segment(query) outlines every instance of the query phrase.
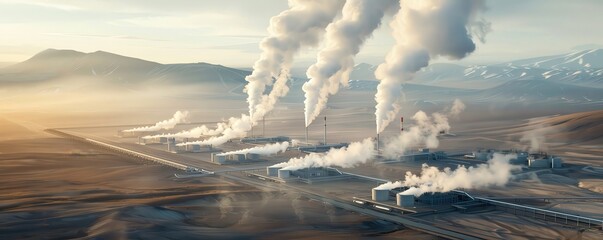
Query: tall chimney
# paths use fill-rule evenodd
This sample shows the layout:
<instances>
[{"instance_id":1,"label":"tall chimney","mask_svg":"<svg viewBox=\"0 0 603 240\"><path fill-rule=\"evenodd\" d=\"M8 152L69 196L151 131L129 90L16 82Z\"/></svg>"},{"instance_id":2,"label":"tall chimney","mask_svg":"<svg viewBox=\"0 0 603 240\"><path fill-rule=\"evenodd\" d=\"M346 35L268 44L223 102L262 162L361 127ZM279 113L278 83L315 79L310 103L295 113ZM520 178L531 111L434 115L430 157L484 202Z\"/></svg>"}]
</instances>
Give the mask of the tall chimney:
<instances>
[{"instance_id":1,"label":"tall chimney","mask_svg":"<svg viewBox=\"0 0 603 240\"><path fill-rule=\"evenodd\" d=\"M265 137L265 117L263 117L263 123L262 121L263 125L262 132L262 137Z\"/></svg>"},{"instance_id":2,"label":"tall chimney","mask_svg":"<svg viewBox=\"0 0 603 240\"><path fill-rule=\"evenodd\" d=\"M402 116L400 119L400 129L402 133L404 130L403 124L404 120L404 119Z\"/></svg>"},{"instance_id":3,"label":"tall chimney","mask_svg":"<svg viewBox=\"0 0 603 240\"><path fill-rule=\"evenodd\" d=\"M379 152L380 145L379 140L380 137L378 132L376 140L376 145L377 155Z\"/></svg>"},{"instance_id":4,"label":"tall chimney","mask_svg":"<svg viewBox=\"0 0 603 240\"><path fill-rule=\"evenodd\" d=\"M305 129L305 140L307 141L305 141L307 145L309 144L308 139L308 126L306 126Z\"/></svg>"},{"instance_id":5,"label":"tall chimney","mask_svg":"<svg viewBox=\"0 0 603 240\"><path fill-rule=\"evenodd\" d=\"M325 115L324 120L324 138L323 142L325 146L327 143L327 118Z\"/></svg>"}]
</instances>

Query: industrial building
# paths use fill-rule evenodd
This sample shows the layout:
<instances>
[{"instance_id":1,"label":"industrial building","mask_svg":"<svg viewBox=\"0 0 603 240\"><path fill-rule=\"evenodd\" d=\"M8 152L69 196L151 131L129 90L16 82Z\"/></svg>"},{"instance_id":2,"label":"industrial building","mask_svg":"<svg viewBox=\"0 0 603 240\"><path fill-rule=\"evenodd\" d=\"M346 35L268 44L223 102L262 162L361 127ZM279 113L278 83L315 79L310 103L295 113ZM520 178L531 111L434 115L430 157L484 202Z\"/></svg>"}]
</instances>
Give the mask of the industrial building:
<instances>
[{"instance_id":1,"label":"industrial building","mask_svg":"<svg viewBox=\"0 0 603 240\"><path fill-rule=\"evenodd\" d=\"M459 191L454 190L449 192L445 192L425 193L418 197L411 194L404 194L403 192L409 189L408 187L400 187L398 188L390 189L374 188L372 189L371 196L372 201L379 202L386 202L395 199L396 205L407 208L416 206L415 204L432 206L433 205L441 205L452 204L470 200L466 193Z\"/></svg>"},{"instance_id":2,"label":"industrial building","mask_svg":"<svg viewBox=\"0 0 603 240\"><path fill-rule=\"evenodd\" d=\"M562 164L562 159L559 157L553 156L546 153L540 153L536 154L530 154L527 159L528 165L531 168L561 168L563 163Z\"/></svg>"},{"instance_id":3,"label":"industrial building","mask_svg":"<svg viewBox=\"0 0 603 240\"><path fill-rule=\"evenodd\" d=\"M327 167L314 167L292 170L284 169L280 167L271 166L266 168L266 172L268 177L275 177L285 181L299 181L310 184L316 182L320 182L336 180L345 179L351 176L344 174L340 171L336 169Z\"/></svg>"},{"instance_id":4,"label":"industrial building","mask_svg":"<svg viewBox=\"0 0 603 240\"><path fill-rule=\"evenodd\" d=\"M239 164L248 162L261 161L260 154L252 153L248 153L230 154L226 155L222 153L212 153L211 156L211 162L214 163L222 165L227 164Z\"/></svg>"},{"instance_id":5,"label":"industrial building","mask_svg":"<svg viewBox=\"0 0 603 240\"><path fill-rule=\"evenodd\" d=\"M350 144L346 143L339 143L335 144L325 144L321 145L309 146L300 147L297 149L303 152L313 152L315 153L326 152L333 148L337 149L340 148L346 147Z\"/></svg>"},{"instance_id":6,"label":"industrial building","mask_svg":"<svg viewBox=\"0 0 603 240\"><path fill-rule=\"evenodd\" d=\"M244 143L268 143L287 142L291 142L291 140L289 137L283 136L278 136L276 137L246 137L241 139L240 141Z\"/></svg>"}]
</instances>

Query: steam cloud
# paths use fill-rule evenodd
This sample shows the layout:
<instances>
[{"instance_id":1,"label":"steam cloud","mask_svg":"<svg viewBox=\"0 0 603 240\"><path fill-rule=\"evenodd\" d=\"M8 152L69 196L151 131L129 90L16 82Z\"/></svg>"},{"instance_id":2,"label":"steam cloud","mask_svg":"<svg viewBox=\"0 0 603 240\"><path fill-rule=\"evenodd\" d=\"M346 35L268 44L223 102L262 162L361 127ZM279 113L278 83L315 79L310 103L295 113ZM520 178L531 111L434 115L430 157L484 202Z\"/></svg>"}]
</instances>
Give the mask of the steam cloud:
<instances>
[{"instance_id":1,"label":"steam cloud","mask_svg":"<svg viewBox=\"0 0 603 240\"><path fill-rule=\"evenodd\" d=\"M285 152L289 146L289 142L280 142L282 143L267 144L267 145L250 148L239 150L223 153L217 155L224 155L222 156L237 154L245 154L250 153L264 155L268 155L275 154L281 152Z\"/></svg>"},{"instance_id":2,"label":"steam cloud","mask_svg":"<svg viewBox=\"0 0 603 240\"><path fill-rule=\"evenodd\" d=\"M360 142L353 142L347 147L336 149L331 149L325 154L312 153L303 157L290 159L288 162L280 163L272 166L281 167L286 170L295 170L312 167L326 167L333 166L346 168L350 168L366 162L375 156L374 143L372 139L368 138Z\"/></svg>"},{"instance_id":3,"label":"steam cloud","mask_svg":"<svg viewBox=\"0 0 603 240\"><path fill-rule=\"evenodd\" d=\"M398 136L387 141L383 150L383 156L390 158L393 158L405 152L409 149L416 146L423 145L428 148L437 148L439 145L438 135L442 132L448 132L451 127L448 121L448 117L456 117L464 110L465 106L460 100L456 99L448 112L440 113L433 113L430 118L424 111L418 111L412 118L417 124L409 128L405 128L403 132Z\"/></svg>"},{"instance_id":4,"label":"steam cloud","mask_svg":"<svg viewBox=\"0 0 603 240\"><path fill-rule=\"evenodd\" d=\"M419 196L425 193L432 192L446 192L460 188L465 189L479 189L494 186L505 186L512 177L512 172L521 168L520 166L510 164L509 161L517 156L513 155L506 155L495 153L493 159L489 160L486 164L480 164L475 167L469 167L459 166L454 170L447 168L440 170L435 167L423 164L421 174L417 175L407 172L404 181L390 182L378 186L379 189L391 189L399 187L411 187L401 194Z\"/></svg>"},{"instance_id":5,"label":"steam cloud","mask_svg":"<svg viewBox=\"0 0 603 240\"><path fill-rule=\"evenodd\" d=\"M344 0L325 1L317 0L289 0L290 8L271 18L268 30L270 35L260 43L262 53L259 59L255 62L252 74L245 78L248 83L243 90L248 94L249 116L243 114L241 118L229 120L228 127L223 130L221 136L216 136L206 140L183 143L178 145L202 144L207 145L220 145L234 138L245 137L247 132L261 119L273 109L279 98L287 94L289 90L287 83L294 55L303 47L316 46L325 30L326 26L333 21L343 6ZM272 90L268 95L264 94L266 87L272 85Z\"/></svg>"},{"instance_id":6,"label":"steam cloud","mask_svg":"<svg viewBox=\"0 0 603 240\"><path fill-rule=\"evenodd\" d=\"M354 65L354 56L359 53L360 48L364 43L381 24L381 21L386 12L396 5L399 1L391 0L348 0L344 6L342 12L342 17L328 26L326 30L326 34L325 38L326 46L318 53L317 62L308 68L307 73L309 80L302 86L305 93L305 123L308 127L325 107L330 95L336 94L339 90L340 83L345 86L348 85L349 77Z\"/></svg>"},{"instance_id":7,"label":"steam cloud","mask_svg":"<svg viewBox=\"0 0 603 240\"><path fill-rule=\"evenodd\" d=\"M415 73L422 68L428 66L430 60L435 57L442 56L452 59L462 59L476 49L472 34L476 35L481 41L489 29L489 25L485 22L476 20L476 15L485 9L484 1L480 0L426 0L424 1L400 1L400 10L396 15L390 25L394 35L396 43L386 57L385 62L378 66L375 75L380 80L375 98L376 102L376 127L377 133L381 132L395 119L400 107L398 103L401 93L401 83L412 79Z\"/></svg>"},{"instance_id":8,"label":"steam cloud","mask_svg":"<svg viewBox=\"0 0 603 240\"><path fill-rule=\"evenodd\" d=\"M260 46L262 53L259 60L255 62L252 74L246 77L248 83L244 90L248 94L249 112L252 122L255 123L273 109L278 99L286 94L289 90L286 84L289 77L289 71L295 54L299 51L301 47L316 46L327 25L332 22L340 11L343 4L341 0L332 1L310 0L289 0L290 8L271 19L268 30L270 35L261 42ZM269 95L264 95L265 87L273 84L273 79L277 79Z\"/></svg>"},{"instance_id":9,"label":"steam cloud","mask_svg":"<svg viewBox=\"0 0 603 240\"><path fill-rule=\"evenodd\" d=\"M526 150L531 153L546 151L548 151L548 146L546 142L546 135L554 131L554 128L545 124L539 123L541 124L536 124L534 129L524 132L520 140L521 143L529 143L529 147Z\"/></svg>"},{"instance_id":10,"label":"steam cloud","mask_svg":"<svg viewBox=\"0 0 603 240\"><path fill-rule=\"evenodd\" d=\"M459 99L455 99L449 113L449 116L456 118L457 117L466 109L466 105L460 100Z\"/></svg>"},{"instance_id":11,"label":"steam cloud","mask_svg":"<svg viewBox=\"0 0 603 240\"><path fill-rule=\"evenodd\" d=\"M217 128L211 129L204 125L200 126L192 129L183 131L176 133L170 133L154 135L146 136L142 138L147 139L153 139L162 137L185 138L198 138L204 136L215 136L220 134L228 128L233 125L237 118L231 118L227 121L223 122L219 122L216 127Z\"/></svg>"},{"instance_id":12,"label":"steam cloud","mask_svg":"<svg viewBox=\"0 0 603 240\"><path fill-rule=\"evenodd\" d=\"M166 120L159 122L152 126L149 126L141 127L125 130L122 132L145 132L162 130L168 130L173 128L178 124L186 122L189 112L187 111L177 111L173 116L171 119Z\"/></svg>"},{"instance_id":13,"label":"steam cloud","mask_svg":"<svg viewBox=\"0 0 603 240\"><path fill-rule=\"evenodd\" d=\"M235 117L230 118L228 122L229 126L225 129L220 136L215 136L205 140L188 142L177 144L177 146L196 145L196 144L201 145L220 145L225 143L235 138L241 138L246 136L246 132L250 130L252 126L249 116L243 114L240 118L233 118Z\"/></svg>"}]
</instances>

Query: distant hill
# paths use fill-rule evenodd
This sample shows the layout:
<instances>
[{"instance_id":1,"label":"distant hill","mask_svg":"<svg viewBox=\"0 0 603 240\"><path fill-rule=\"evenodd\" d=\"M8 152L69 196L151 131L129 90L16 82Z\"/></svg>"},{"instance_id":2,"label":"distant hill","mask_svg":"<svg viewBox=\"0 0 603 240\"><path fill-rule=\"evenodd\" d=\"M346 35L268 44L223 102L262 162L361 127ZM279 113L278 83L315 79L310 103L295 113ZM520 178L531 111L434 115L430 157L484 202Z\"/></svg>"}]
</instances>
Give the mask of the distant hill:
<instances>
[{"instance_id":1,"label":"distant hill","mask_svg":"<svg viewBox=\"0 0 603 240\"><path fill-rule=\"evenodd\" d=\"M593 49L591 50L578 51L567 54L533 58L518 60L500 64L488 65L478 65L466 67L454 64L444 63L435 63L419 71L411 82L422 84L471 88L486 88L495 86L506 82L518 80L542 80L582 86L603 88L603 49ZM362 62L354 70L351 75L351 79L358 80L376 80L372 73L376 67Z\"/></svg>"},{"instance_id":2,"label":"distant hill","mask_svg":"<svg viewBox=\"0 0 603 240\"><path fill-rule=\"evenodd\" d=\"M84 53L71 50L64 50L48 49L37 54L28 60L5 68L0 69L0 84L8 82L13 83L33 81L37 82L50 81L61 78L83 76L96 78L113 83L129 85L157 83L166 84L187 84L206 83L222 85L229 89L245 82L244 78L250 72L223 66L205 63L167 64L163 64L101 51L89 53Z\"/></svg>"}]
</instances>

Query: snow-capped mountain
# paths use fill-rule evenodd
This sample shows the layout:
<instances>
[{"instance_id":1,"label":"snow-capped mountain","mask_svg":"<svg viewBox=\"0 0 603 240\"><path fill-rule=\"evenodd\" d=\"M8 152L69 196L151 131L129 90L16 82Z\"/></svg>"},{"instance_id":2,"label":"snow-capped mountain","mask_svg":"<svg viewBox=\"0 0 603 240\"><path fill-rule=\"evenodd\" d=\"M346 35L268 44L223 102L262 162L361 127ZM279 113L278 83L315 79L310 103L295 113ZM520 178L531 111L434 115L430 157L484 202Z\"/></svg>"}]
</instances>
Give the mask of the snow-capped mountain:
<instances>
[{"instance_id":1,"label":"snow-capped mountain","mask_svg":"<svg viewBox=\"0 0 603 240\"><path fill-rule=\"evenodd\" d=\"M484 88L496 86L510 81L523 80L542 80L582 86L595 87L603 87L603 49L595 49L589 50L579 51L567 54L518 60L500 64L488 65L478 65L466 67L454 64L444 63L435 63L419 71L412 81L412 83L472 88ZM359 64L352 74L352 79L359 80L376 80L373 78L367 78L374 69L371 65L365 64ZM354 77L356 76L366 76L364 77Z\"/></svg>"}]
</instances>

